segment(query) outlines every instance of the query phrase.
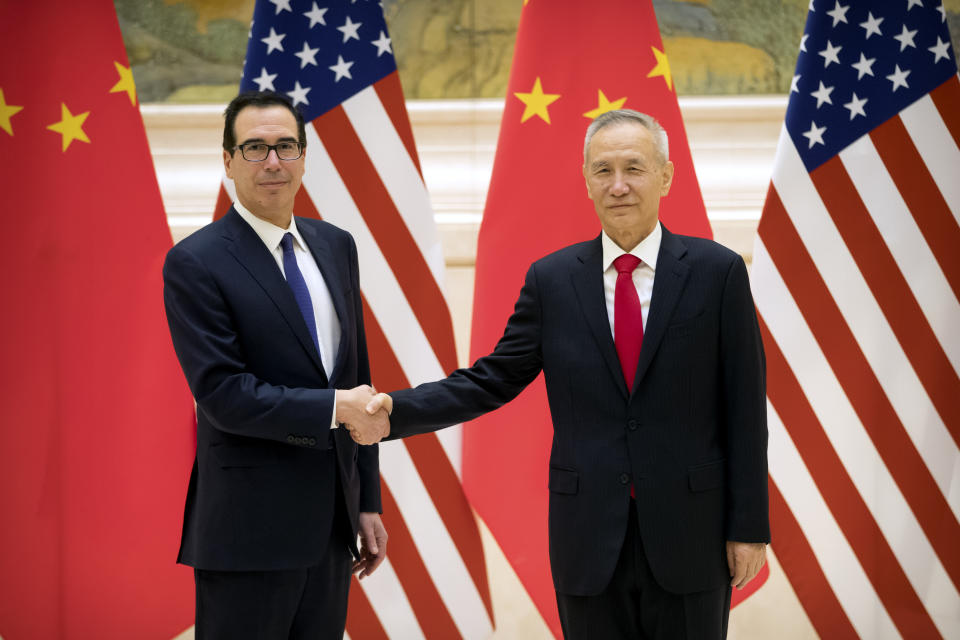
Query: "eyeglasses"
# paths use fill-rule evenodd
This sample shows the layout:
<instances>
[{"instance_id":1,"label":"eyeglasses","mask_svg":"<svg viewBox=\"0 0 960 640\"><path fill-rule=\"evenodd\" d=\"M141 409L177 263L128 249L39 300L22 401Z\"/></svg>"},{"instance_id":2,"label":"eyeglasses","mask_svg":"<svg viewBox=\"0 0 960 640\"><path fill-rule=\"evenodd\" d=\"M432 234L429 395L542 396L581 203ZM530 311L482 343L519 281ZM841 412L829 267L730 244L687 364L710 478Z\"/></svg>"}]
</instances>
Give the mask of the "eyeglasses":
<instances>
[{"instance_id":1,"label":"eyeglasses","mask_svg":"<svg viewBox=\"0 0 960 640\"><path fill-rule=\"evenodd\" d=\"M257 142L246 143L235 146L234 150L239 149L243 158L248 161L255 162L260 162L266 160L271 150L274 150L280 160L290 161L299 159L302 155L305 144L300 142L285 141L273 145Z\"/></svg>"}]
</instances>

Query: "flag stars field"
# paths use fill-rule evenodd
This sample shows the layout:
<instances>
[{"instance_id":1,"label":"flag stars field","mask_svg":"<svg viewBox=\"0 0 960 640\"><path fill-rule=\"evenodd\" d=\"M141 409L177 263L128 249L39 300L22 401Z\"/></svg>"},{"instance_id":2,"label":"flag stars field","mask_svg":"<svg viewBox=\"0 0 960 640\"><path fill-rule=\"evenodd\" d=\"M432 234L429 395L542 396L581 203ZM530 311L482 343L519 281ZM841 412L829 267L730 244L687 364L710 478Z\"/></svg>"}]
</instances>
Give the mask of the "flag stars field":
<instances>
[{"instance_id":1,"label":"flag stars field","mask_svg":"<svg viewBox=\"0 0 960 640\"><path fill-rule=\"evenodd\" d=\"M2 88L0 88L0 129L3 129L8 135L13 136L13 132L11 120L12 117L23 109L23 106L7 104Z\"/></svg>"},{"instance_id":2,"label":"flag stars field","mask_svg":"<svg viewBox=\"0 0 960 640\"><path fill-rule=\"evenodd\" d=\"M61 103L61 120L48 126L47 129L62 134L62 150L64 153L74 140L79 140L90 144L90 140L82 128L83 125L90 113L89 111L75 115L71 113L65 103Z\"/></svg>"},{"instance_id":3,"label":"flag stars field","mask_svg":"<svg viewBox=\"0 0 960 640\"><path fill-rule=\"evenodd\" d=\"M560 94L546 94L543 90L540 77L538 75L530 92L526 93L516 91L515 96L526 106L521 117L521 123L525 122L534 116L537 116L550 125L550 119L547 107L561 97Z\"/></svg>"}]
</instances>

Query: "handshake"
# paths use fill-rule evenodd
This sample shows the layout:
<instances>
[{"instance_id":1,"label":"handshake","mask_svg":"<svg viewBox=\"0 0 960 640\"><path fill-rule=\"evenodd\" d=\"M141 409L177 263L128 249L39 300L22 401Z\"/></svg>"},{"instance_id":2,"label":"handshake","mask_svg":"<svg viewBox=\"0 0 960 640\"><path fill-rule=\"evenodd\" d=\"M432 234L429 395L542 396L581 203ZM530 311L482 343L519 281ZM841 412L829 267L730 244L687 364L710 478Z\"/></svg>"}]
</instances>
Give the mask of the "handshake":
<instances>
[{"instance_id":1,"label":"handshake","mask_svg":"<svg viewBox=\"0 0 960 640\"><path fill-rule=\"evenodd\" d=\"M367 385L362 385L349 390L336 390L336 422L341 423L350 433L354 441L362 445L369 445L377 443L390 434L389 415L392 411L392 398L384 393L377 393L375 389Z\"/></svg>"}]
</instances>

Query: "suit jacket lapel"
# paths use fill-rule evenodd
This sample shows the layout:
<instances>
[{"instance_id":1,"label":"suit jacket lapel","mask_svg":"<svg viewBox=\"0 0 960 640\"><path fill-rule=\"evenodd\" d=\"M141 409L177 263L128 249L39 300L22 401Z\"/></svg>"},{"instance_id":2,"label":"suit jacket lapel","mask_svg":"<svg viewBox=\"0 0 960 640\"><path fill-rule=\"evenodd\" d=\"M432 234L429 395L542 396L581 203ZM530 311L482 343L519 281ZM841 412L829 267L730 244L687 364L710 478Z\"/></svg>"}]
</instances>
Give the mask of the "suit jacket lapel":
<instances>
[{"instance_id":1,"label":"suit jacket lapel","mask_svg":"<svg viewBox=\"0 0 960 640\"><path fill-rule=\"evenodd\" d=\"M689 274L689 267L680 260L687 251L682 241L663 227L663 234L658 257L651 302L635 379L634 391L641 382L661 342Z\"/></svg>"},{"instance_id":2,"label":"suit jacket lapel","mask_svg":"<svg viewBox=\"0 0 960 640\"><path fill-rule=\"evenodd\" d=\"M578 257L579 263L574 266L572 280L579 304L599 348L602 356L617 383L618 387L625 398L628 394L610 328L609 320L607 316L604 289L602 262L602 247L599 236L596 240L587 244L585 249Z\"/></svg>"},{"instance_id":3,"label":"suit jacket lapel","mask_svg":"<svg viewBox=\"0 0 960 640\"><path fill-rule=\"evenodd\" d=\"M326 376L318 352L292 292L274 258L254 230L231 208L224 218L227 229L228 249L238 262L260 285L273 302L313 361L325 382Z\"/></svg>"},{"instance_id":4,"label":"suit jacket lapel","mask_svg":"<svg viewBox=\"0 0 960 640\"><path fill-rule=\"evenodd\" d=\"M341 328L336 360L332 365L330 380L335 380L346 354L353 327L347 316L345 294L342 285L349 282L349 274L340 273L328 243L317 231L315 227L305 224L298 224L297 227L308 246L319 268L331 296L336 314Z\"/></svg>"}]
</instances>

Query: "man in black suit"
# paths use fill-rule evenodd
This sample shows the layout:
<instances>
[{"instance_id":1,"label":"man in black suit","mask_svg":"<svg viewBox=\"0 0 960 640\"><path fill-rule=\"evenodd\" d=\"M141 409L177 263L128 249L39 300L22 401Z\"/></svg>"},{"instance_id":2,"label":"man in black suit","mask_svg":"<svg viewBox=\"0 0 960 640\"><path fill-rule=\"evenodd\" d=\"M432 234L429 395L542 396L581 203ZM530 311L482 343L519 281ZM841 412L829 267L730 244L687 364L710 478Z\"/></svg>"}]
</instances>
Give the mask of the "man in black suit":
<instances>
[{"instance_id":1,"label":"man in black suit","mask_svg":"<svg viewBox=\"0 0 960 640\"><path fill-rule=\"evenodd\" d=\"M247 93L236 97L226 109L223 141L225 174L234 181L237 198L229 213L196 232L169 250L164 267L164 301L174 347L197 404L197 451L188 489L179 562L195 567L197 639L288 638L331 638L343 636L351 571L371 574L386 555L386 534L381 524L378 446L358 446L338 423L350 422L349 406L370 395L369 387L340 391L369 383L370 376L363 324L356 248L351 235L323 221L292 217L293 202L304 172L305 137L303 116L281 95ZM376 419L386 430L386 414Z\"/></svg>"},{"instance_id":2,"label":"man in black suit","mask_svg":"<svg viewBox=\"0 0 960 640\"><path fill-rule=\"evenodd\" d=\"M673 174L665 132L653 118L627 109L602 114L587 128L583 174L603 230L599 238L567 247L532 264L505 332L492 354L440 381L378 397L368 408L391 407L391 437L403 437L475 418L510 401L543 370L554 428L548 481L550 558L562 626L566 638L639 638L707 640L725 637L732 585L743 587L761 568L769 535L767 495L765 380L764 354L744 263L737 254L711 241L672 234L658 221L659 201L669 191ZM357 424L353 437L366 443L376 437Z\"/></svg>"}]
</instances>

